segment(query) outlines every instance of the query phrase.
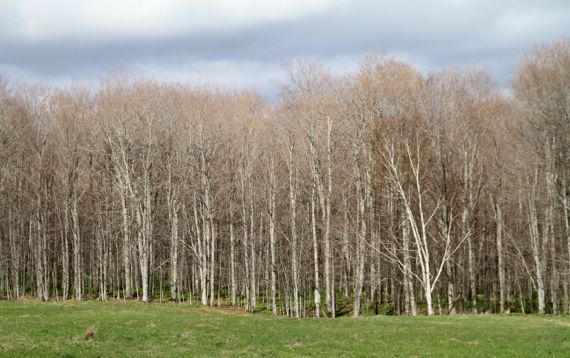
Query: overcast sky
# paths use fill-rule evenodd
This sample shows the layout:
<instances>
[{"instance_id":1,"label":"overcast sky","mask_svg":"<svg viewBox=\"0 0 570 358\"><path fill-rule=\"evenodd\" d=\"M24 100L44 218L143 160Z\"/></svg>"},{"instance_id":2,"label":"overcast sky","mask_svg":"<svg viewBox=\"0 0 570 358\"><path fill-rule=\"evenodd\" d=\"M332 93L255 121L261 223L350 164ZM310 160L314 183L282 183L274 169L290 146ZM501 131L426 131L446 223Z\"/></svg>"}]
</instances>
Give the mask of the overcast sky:
<instances>
[{"instance_id":1,"label":"overcast sky","mask_svg":"<svg viewBox=\"0 0 570 358\"><path fill-rule=\"evenodd\" d=\"M0 0L0 75L15 81L30 81L41 80L63 85L76 81L94 83L102 76L114 70L123 69L165 80L198 83L215 83L238 88L254 88L269 98L274 95L283 79L282 62L294 58L310 58L323 63L334 73L345 73L355 69L362 55L382 49L413 64L426 74L454 63L481 67L491 72L500 86L505 86L521 55L536 43L551 41L563 35L570 35L570 0L346 0L33 0Z\"/></svg>"}]
</instances>

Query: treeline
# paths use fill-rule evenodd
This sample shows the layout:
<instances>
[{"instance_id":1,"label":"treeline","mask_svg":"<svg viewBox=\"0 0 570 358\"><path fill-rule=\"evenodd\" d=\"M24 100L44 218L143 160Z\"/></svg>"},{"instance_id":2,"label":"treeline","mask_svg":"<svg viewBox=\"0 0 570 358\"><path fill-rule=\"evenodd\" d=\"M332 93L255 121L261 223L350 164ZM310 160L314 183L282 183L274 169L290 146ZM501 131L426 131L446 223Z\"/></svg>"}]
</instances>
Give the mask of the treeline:
<instances>
[{"instance_id":1,"label":"treeline","mask_svg":"<svg viewBox=\"0 0 570 358\"><path fill-rule=\"evenodd\" d=\"M289 81L276 104L268 104L252 93L177 85L117 75L104 79L98 89L74 87L65 90L1 82L0 99L0 296L13 300L32 294L43 301L85 298L196 301L204 305L232 304L250 311L262 309L297 317L372 314L453 314L457 312L510 312L570 313L570 39L564 37L552 43L536 47L520 61L509 91L500 91L485 71L451 68L424 76L409 64L381 55L365 57L356 73L336 78L316 63L297 61L286 65Z\"/></svg>"}]
</instances>

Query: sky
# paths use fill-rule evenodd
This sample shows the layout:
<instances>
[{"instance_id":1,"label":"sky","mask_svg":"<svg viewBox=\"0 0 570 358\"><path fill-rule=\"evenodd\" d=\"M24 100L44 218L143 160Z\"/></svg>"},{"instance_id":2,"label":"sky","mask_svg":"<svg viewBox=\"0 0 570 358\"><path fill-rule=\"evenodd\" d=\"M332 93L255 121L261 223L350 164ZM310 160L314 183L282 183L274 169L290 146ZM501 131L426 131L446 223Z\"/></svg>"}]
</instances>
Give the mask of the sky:
<instances>
[{"instance_id":1,"label":"sky","mask_svg":"<svg viewBox=\"0 0 570 358\"><path fill-rule=\"evenodd\" d=\"M285 78L282 63L297 58L309 59L322 63L334 74L340 75L356 70L363 55L386 50L388 55L405 60L426 74L457 64L485 69L491 73L500 87L507 87L512 73L522 55L538 43L553 41L563 35L570 36L570 0L295 0L0 0L0 76L16 82L42 81L62 86L77 82L96 84L100 78L114 71L126 71L162 80L196 84L215 84L238 89L254 89L266 97L274 97Z\"/></svg>"}]
</instances>

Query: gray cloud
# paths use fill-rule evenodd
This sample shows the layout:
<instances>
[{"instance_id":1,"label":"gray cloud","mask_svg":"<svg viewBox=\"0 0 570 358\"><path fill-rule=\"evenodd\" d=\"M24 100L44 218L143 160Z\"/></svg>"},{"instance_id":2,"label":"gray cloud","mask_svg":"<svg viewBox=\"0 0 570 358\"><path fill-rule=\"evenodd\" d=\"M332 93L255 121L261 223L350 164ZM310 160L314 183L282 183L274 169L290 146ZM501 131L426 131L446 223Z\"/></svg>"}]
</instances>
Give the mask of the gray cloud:
<instances>
[{"instance_id":1,"label":"gray cloud","mask_svg":"<svg viewBox=\"0 0 570 358\"><path fill-rule=\"evenodd\" d=\"M505 85L520 56L538 42L550 41L570 32L570 1L467 1L455 0L405 1L389 0L385 1L361 0L334 6L329 4L321 9L282 18L272 13L270 21L246 21L240 18L244 24L223 26L223 20L215 19L222 24L214 28L205 26L189 31L168 31L168 25L161 24L161 36L141 31L132 34L121 32L114 36L107 31L81 29L77 34L51 35L45 39L28 38L24 35L0 38L0 75L27 80L44 79L62 82L77 80L91 81L119 67L143 72L169 80L216 82L238 87L255 87L266 93L275 94L276 84L282 77L279 67L280 63L291 58L306 57L325 63L333 72L340 73L353 69L362 55L381 49L412 63L425 72L433 71L453 63L482 67L494 75L500 85ZM74 14L66 14L61 18L67 18Z\"/></svg>"}]
</instances>

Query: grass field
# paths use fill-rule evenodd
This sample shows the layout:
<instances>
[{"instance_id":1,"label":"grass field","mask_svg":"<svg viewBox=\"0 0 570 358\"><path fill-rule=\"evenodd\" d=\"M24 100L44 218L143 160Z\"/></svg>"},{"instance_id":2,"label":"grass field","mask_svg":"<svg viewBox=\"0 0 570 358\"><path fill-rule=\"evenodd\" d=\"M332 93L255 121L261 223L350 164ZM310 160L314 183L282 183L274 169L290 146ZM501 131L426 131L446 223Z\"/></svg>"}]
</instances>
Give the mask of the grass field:
<instances>
[{"instance_id":1,"label":"grass field","mask_svg":"<svg viewBox=\"0 0 570 358\"><path fill-rule=\"evenodd\" d=\"M192 307L187 305L128 302L54 302L44 303L29 301L25 302L0 302L0 356L50 357L169 356L175 357L188 356L382 356L417 357L440 356L483 356L540 357L551 356L570 357L570 319L563 317L515 316L397 317L387 316L329 319L308 319L274 318L263 314L248 315L236 310ZM94 335L86 341L85 335Z\"/></svg>"}]
</instances>

